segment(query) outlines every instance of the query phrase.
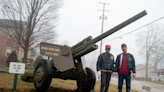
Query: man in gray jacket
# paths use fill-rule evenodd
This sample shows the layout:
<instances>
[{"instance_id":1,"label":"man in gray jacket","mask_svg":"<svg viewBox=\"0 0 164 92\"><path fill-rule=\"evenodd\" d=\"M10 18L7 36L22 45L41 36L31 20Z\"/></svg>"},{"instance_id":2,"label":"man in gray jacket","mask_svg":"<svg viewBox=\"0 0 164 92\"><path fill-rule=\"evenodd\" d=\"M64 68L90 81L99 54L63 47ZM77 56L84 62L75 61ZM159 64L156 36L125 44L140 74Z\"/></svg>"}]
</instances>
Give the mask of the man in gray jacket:
<instances>
[{"instance_id":1,"label":"man in gray jacket","mask_svg":"<svg viewBox=\"0 0 164 92\"><path fill-rule=\"evenodd\" d=\"M107 52L103 53L98 57L97 66L98 76L100 80L100 76L101 78L101 83L100 92L107 92L108 90L111 77L112 71L113 73L114 63L114 58L112 54L110 53L111 47L110 45L106 45L105 49L106 51Z\"/></svg>"}]
</instances>

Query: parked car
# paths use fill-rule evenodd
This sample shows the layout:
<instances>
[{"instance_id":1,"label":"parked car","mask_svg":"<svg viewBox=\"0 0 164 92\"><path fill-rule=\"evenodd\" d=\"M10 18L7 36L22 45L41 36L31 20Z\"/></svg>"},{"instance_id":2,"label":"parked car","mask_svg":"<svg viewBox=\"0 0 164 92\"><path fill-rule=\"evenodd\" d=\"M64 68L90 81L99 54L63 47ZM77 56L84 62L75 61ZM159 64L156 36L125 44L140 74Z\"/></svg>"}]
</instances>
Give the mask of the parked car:
<instances>
[{"instance_id":1,"label":"parked car","mask_svg":"<svg viewBox=\"0 0 164 92\"><path fill-rule=\"evenodd\" d=\"M159 81L164 81L164 75L160 75L159 77Z\"/></svg>"}]
</instances>

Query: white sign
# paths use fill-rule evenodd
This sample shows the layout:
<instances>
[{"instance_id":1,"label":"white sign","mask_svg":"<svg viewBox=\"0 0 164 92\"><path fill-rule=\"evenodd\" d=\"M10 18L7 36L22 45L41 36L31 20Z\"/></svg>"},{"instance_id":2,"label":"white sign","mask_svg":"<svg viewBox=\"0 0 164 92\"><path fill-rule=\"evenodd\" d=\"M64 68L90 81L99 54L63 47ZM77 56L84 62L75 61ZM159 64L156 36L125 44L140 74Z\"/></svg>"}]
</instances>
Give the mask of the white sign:
<instances>
[{"instance_id":1,"label":"white sign","mask_svg":"<svg viewBox=\"0 0 164 92\"><path fill-rule=\"evenodd\" d=\"M151 86L144 84L142 87L142 91L146 92L150 92L151 88Z\"/></svg>"},{"instance_id":2,"label":"white sign","mask_svg":"<svg viewBox=\"0 0 164 92\"><path fill-rule=\"evenodd\" d=\"M24 74L25 70L25 63L11 62L10 61L9 73L20 74Z\"/></svg>"}]
</instances>

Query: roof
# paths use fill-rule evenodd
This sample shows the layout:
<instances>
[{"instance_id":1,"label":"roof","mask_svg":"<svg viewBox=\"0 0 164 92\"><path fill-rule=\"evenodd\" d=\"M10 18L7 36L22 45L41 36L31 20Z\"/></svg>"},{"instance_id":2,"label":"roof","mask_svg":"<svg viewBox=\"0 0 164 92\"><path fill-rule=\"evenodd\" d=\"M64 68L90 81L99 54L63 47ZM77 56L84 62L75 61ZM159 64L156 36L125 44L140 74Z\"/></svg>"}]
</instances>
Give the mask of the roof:
<instances>
[{"instance_id":1,"label":"roof","mask_svg":"<svg viewBox=\"0 0 164 92\"><path fill-rule=\"evenodd\" d=\"M26 22L24 21L13 20L5 19L0 19L0 27L5 27L3 26L7 27L5 26L10 27L14 27L12 28L18 27L19 29L21 23L24 28L26 26Z\"/></svg>"},{"instance_id":2,"label":"roof","mask_svg":"<svg viewBox=\"0 0 164 92\"><path fill-rule=\"evenodd\" d=\"M152 68L156 68L154 66L150 66L149 68L148 66L148 69ZM147 68L145 67L140 69L135 69L138 70L142 70Z\"/></svg>"},{"instance_id":3,"label":"roof","mask_svg":"<svg viewBox=\"0 0 164 92\"><path fill-rule=\"evenodd\" d=\"M35 49L32 48L31 52L35 53L36 55L36 53Z\"/></svg>"},{"instance_id":4,"label":"roof","mask_svg":"<svg viewBox=\"0 0 164 92\"><path fill-rule=\"evenodd\" d=\"M143 64L140 64L136 65L136 67L141 65L144 66Z\"/></svg>"},{"instance_id":5,"label":"roof","mask_svg":"<svg viewBox=\"0 0 164 92\"><path fill-rule=\"evenodd\" d=\"M163 69L158 70L151 72L153 73L164 72L164 67Z\"/></svg>"},{"instance_id":6,"label":"roof","mask_svg":"<svg viewBox=\"0 0 164 92\"><path fill-rule=\"evenodd\" d=\"M146 67L142 64L138 64L137 66L136 64L136 70L144 69Z\"/></svg>"},{"instance_id":7,"label":"roof","mask_svg":"<svg viewBox=\"0 0 164 92\"><path fill-rule=\"evenodd\" d=\"M30 61L35 59L27 58L27 60L31 60ZM22 57L22 61L23 59L25 57Z\"/></svg>"},{"instance_id":8,"label":"roof","mask_svg":"<svg viewBox=\"0 0 164 92\"><path fill-rule=\"evenodd\" d=\"M164 57L162 57L157 63L161 62L159 61L164 61Z\"/></svg>"}]
</instances>

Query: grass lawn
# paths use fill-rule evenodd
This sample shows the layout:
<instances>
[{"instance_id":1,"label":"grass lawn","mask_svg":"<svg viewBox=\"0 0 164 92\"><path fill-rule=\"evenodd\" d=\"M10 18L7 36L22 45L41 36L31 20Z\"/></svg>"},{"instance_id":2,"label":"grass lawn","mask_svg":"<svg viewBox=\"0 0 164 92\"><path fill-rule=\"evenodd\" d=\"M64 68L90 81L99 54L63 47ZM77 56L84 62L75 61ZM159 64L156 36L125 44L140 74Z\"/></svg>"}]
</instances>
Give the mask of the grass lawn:
<instances>
[{"instance_id":1,"label":"grass lawn","mask_svg":"<svg viewBox=\"0 0 164 92\"><path fill-rule=\"evenodd\" d=\"M17 86L17 87L16 91L11 90L13 89L13 86L14 74L5 73L1 73L0 71L0 92L38 92L35 89L34 84L29 82L22 81L21 79L21 75L18 75ZM57 79L53 78L50 86L47 92L74 92L76 91L73 91L77 89L76 82L77 81L71 80L67 80ZM113 85L110 85L108 92L118 92L117 86ZM100 90L100 81L97 81L94 89L96 91L94 92L99 92ZM0 69L6 69L7 71L7 68L3 67L5 66L0 65L1 66ZM123 88L123 92L126 92L126 90L127 89ZM131 90L131 92L136 92L138 91ZM91 92L93 92L92 90Z\"/></svg>"},{"instance_id":2,"label":"grass lawn","mask_svg":"<svg viewBox=\"0 0 164 92\"><path fill-rule=\"evenodd\" d=\"M164 81L154 81L142 80L138 80L141 81L149 82L153 83L164 84Z\"/></svg>"},{"instance_id":3,"label":"grass lawn","mask_svg":"<svg viewBox=\"0 0 164 92\"><path fill-rule=\"evenodd\" d=\"M5 67L7 66L3 64L0 64L0 69L9 70L9 67Z\"/></svg>"}]
</instances>

